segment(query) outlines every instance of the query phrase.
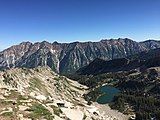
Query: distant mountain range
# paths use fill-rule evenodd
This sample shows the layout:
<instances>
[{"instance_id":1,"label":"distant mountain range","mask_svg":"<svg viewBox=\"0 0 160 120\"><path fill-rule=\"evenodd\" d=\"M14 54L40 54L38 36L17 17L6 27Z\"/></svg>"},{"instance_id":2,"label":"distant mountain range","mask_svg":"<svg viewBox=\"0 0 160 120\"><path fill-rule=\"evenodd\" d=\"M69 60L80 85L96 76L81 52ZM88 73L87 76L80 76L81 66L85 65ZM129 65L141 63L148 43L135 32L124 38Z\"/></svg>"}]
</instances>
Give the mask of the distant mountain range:
<instances>
[{"instance_id":1,"label":"distant mountain range","mask_svg":"<svg viewBox=\"0 0 160 120\"><path fill-rule=\"evenodd\" d=\"M137 42L127 38L123 39L120 38L118 39L102 40L98 42L84 42L62 43L56 43L58 42L50 43L45 41L36 43L26 42L21 43L18 45L13 46L1 52L0 53L0 70L17 67L22 67L33 68L39 66L47 66L47 65L55 71L59 73L72 73L79 69L80 68L87 65L94 60L96 60L93 62L97 62L97 60L103 63L104 61L99 60L96 58L99 58L105 60L109 60L123 58L137 54L143 52L148 52L148 51L153 49L160 48L160 41L153 40L149 40L142 42ZM123 64L127 63L129 61L126 59L121 59ZM101 67L100 63L97 67Z\"/></svg>"}]
</instances>

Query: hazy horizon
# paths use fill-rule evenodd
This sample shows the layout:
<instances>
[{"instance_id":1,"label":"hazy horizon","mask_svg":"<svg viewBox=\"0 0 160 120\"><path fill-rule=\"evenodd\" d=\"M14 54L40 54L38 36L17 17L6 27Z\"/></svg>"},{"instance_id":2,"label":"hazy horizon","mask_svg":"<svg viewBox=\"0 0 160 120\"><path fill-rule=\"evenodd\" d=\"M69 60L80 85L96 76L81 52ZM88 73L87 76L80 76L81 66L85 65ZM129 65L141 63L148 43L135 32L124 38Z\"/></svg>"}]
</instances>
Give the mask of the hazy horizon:
<instances>
[{"instance_id":1,"label":"hazy horizon","mask_svg":"<svg viewBox=\"0 0 160 120\"><path fill-rule=\"evenodd\" d=\"M143 41L149 39L160 39L160 23L159 25L160 17L160 1L158 0L109 0L60 0L0 0L0 17L1 15L0 24L0 51L12 45L20 43L23 41L27 41L36 42L46 40L50 42L56 41L62 43L66 43L78 41L83 41L81 42L90 41L98 41L102 39L119 38L128 38L132 39L136 41Z\"/></svg>"}]
</instances>

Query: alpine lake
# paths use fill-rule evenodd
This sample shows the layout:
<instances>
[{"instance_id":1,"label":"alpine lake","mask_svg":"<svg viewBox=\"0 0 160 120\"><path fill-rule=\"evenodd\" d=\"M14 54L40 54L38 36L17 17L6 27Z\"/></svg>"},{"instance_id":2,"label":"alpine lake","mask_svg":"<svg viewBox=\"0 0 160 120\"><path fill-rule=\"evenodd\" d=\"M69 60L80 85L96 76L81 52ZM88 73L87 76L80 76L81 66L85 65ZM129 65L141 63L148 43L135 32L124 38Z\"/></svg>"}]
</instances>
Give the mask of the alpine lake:
<instances>
[{"instance_id":1,"label":"alpine lake","mask_svg":"<svg viewBox=\"0 0 160 120\"><path fill-rule=\"evenodd\" d=\"M104 93L102 95L98 97L97 102L100 104L106 104L112 102L113 99L115 95L116 95L121 92L120 91L120 90L116 88L111 86L105 85L106 86L102 86L99 88L100 92Z\"/></svg>"}]
</instances>

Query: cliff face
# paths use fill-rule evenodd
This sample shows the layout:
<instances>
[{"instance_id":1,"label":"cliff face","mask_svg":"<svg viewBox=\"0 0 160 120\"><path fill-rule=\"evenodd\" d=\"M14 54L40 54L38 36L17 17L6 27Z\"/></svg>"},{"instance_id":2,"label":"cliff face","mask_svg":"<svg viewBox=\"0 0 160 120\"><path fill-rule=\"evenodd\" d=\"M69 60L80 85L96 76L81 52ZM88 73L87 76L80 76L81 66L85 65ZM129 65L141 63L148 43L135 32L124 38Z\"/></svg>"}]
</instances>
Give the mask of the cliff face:
<instances>
[{"instance_id":1,"label":"cliff face","mask_svg":"<svg viewBox=\"0 0 160 120\"><path fill-rule=\"evenodd\" d=\"M113 72L128 71L136 70L139 71L144 71L148 69L149 68L155 67L159 67L160 65L160 48L156 48L158 49L155 49L143 52L129 56L125 58L114 59L112 60L107 61L100 59L96 59L90 63L90 64L83 67L76 71L77 74L84 75L95 75L105 73Z\"/></svg>"},{"instance_id":2,"label":"cliff face","mask_svg":"<svg viewBox=\"0 0 160 120\"><path fill-rule=\"evenodd\" d=\"M53 43L49 43L45 41L37 43L24 42L18 45L14 46L11 47L1 52L0 53L0 69L12 68L17 67L22 67L33 68L39 66L44 66L48 65L50 67L55 71L59 73L71 73L83 66L87 65L92 61L97 58L100 58L106 60L110 60L114 59L121 58L139 53L143 51L147 51L151 49L159 48L160 46L160 42L151 40L139 43L126 38L127 39L118 39L102 40L99 42L86 42L80 43L82 42L66 43L59 43L55 42Z\"/></svg>"}]
</instances>

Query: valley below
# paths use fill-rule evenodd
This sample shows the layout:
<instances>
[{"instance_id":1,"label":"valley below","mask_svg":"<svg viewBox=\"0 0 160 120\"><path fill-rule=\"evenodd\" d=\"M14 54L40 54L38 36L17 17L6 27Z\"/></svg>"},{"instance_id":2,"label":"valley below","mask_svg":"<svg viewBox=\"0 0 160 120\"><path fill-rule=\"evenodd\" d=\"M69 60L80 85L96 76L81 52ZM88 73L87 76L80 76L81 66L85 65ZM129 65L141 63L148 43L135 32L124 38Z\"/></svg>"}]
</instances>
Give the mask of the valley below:
<instances>
[{"instance_id":1,"label":"valley below","mask_svg":"<svg viewBox=\"0 0 160 120\"><path fill-rule=\"evenodd\" d=\"M101 104L106 104L106 103L113 109L117 110L122 113L130 116L130 119L143 120L156 119L156 120L160 118L160 107L160 103L159 99L160 95L159 91L160 81L159 72L160 74L160 68L158 67L152 67L143 71L135 70L125 71L102 73L104 74L90 75L73 75L72 78L76 80L80 83L88 86L90 90L90 92L84 95L84 98L89 102L87 103L92 104L92 102L96 102L96 101Z\"/></svg>"}]
</instances>

